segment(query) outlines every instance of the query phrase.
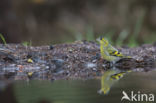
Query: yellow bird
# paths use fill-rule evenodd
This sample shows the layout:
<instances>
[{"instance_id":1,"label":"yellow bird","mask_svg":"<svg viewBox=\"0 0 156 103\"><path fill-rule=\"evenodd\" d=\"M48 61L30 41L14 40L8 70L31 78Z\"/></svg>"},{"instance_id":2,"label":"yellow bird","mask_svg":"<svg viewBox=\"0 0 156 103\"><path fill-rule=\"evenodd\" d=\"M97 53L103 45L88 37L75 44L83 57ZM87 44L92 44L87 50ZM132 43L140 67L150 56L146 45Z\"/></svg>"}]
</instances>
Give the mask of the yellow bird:
<instances>
[{"instance_id":1,"label":"yellow bird","mask_svg":"<svg viewBox=\"0 0 156 103\"><path fill-rule=\"evenodd\" d=\"M102 58L107 60L110 61L115 61L121 59L119 58L127 57L125 56L110 44L109 44L108 40L103 37L98 38L100 39L96 39L99 41L100 45L100 50L101 56Z\"/></svg>"},{"instance_id":2,"label":"yellow bird","mask_svg":"<svg viewBox=\"0 0 156 103\"><path fill-rule=\"evenodd\" d=\"M121 72L118 70L112 69L114 70L111 70L105 71L101 78L101 89L97 92L101 94L103 93L105 94L109 94L108 93L113 85L113 84L119 80L126 74L132 72L130 71Z\"/></svg>"},{"instance_id":3,"label":"yellow bird","mask_svg":"<svg viewBox=\"0 0 156 103\"><path fill-rule=\"evenodd\" d=\"M106 94L110 91L111 86L113 85L116 80L111 79L111 77L109 77L117 72L114 70L107 70L109 71L104 71L106 72L102 75L101 80L101 89L97 92L101 94L103 93Z\"/></svg>"},{"instance_id":4,"label":"yellow bird","mask_svg":"<svg viewBox=\"0 0 156 103\"><path fill-rule=\"evenodd\" d=\"M96 39L99 41L100 45L100 49L101 57L106 60L108 61L115 62L120 59L123 58L129 58L131 57L127 56L124 55L120 52L114 47L110 44L109 44L108 40L103 37L98 38L100 39ZM124 76L126 74L132 71L125 71L123 72L118 70L114 68L114 69L106 71L105 72L101 78L101 90L100 88L99 93L102 93L107 94L110 90L110 89L114 83Z\"/></svg>"}]
</instances>

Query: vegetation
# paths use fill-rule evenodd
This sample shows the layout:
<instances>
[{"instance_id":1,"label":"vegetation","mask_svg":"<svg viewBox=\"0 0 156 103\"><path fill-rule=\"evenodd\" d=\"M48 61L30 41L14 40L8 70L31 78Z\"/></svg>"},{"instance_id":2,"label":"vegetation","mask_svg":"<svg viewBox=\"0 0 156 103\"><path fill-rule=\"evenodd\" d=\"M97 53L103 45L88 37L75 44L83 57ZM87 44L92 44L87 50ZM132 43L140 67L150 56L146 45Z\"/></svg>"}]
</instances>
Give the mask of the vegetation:
<instances>
[{"instance_id":1,"label":"vegetation","mask_svg":"<svg viewBox=\"0 0 156 103\"><path fill-rule=\"evenodd\" d=\"M7 45L5 44L7 44L5 39L3 35L0 33L0 39L2 40L3 44Z\"/></svg>"},{"instance_id":2,"label":"vegetation","mask_svg":"<svg viewBox=\"0 0 156 103\"><path fill-rule=\"evenodd\" d=\"M141 31L143 24L146 13L146 10L144 10L142 14L143 15L140 15L136 21L136 24L132 30L131 29L130 27L127 28L122 30L121 32L117 34L115 29L112 29L105 33L99 34L97 35L94 31L93 27L92 26L88 26L86 29L86 33L84 33L84 36L82 33L78 32L74 29L71 29L70 27L70 32L73 34L74 38L74 40L71 40L71 37L70 40L71 41L78 40L85 40L92 41L97 40L95 39L101 36L105 37L109 41L110 41L111 44L117 46L124 46L135 47L140 45L141 44L147 43L151 43L155 42L155 34L156 34L154 31L148 38L144 35L141 35ZM68 42L68 39L67 40Z\"/></svg>"},{"instance_id":3,"label":"vegetation","mask_svg":"<svg viewBox=\"0 0 156 103\"><path fill-rule=\"evenodd\" d=\"M32 46L32 42L31 41L27 42L29 41L25 41L21 43L25 46Z\"/></svg>"}]
</instances>

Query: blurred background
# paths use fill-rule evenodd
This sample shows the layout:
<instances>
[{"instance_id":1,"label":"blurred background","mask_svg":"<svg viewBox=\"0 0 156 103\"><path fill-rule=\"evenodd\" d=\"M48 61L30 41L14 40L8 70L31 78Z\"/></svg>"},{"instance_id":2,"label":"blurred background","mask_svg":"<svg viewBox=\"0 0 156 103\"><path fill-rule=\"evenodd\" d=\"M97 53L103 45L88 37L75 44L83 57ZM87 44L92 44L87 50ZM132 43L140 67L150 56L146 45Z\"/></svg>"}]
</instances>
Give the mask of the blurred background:
<instances>
[{"instance_id":1,"label":"blurred background","mask_svg":"<svg viewBox=\"0 0 156 103\"><path fill-rule=\"evenodd\" d=\"M30 42L34 45L46 45L60 43L68 42L72 42L76 40L94 40L102 35L106 37L111 41L113 45L120 45L118 46L127 45L131 47L146 43L154 43L156 40L156 0L1 0L0 7L0 31L8 43L15 43Z\"/></svg>"}]
</instances>

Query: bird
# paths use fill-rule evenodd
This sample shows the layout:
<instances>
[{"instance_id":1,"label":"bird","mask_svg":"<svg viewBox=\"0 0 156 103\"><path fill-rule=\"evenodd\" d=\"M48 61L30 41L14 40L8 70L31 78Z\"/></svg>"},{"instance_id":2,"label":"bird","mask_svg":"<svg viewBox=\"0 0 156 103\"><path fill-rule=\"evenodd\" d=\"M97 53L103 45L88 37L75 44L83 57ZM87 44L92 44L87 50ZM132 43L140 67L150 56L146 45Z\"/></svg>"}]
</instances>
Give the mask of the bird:
<instances>
[{"instance_id":1,"label":"bird","mask_svg":"<svg viewBox=\"0 0 156 103\"><path fill-rule=\"evenodd\" d=\"M103 93L104 94L108 94L110 90L114 83L115 83L122 78L125 74L130 73L128 72L124 71L126 72L121 72L118 70L112 69L114 70L109 70L105 71L101 78L101 89L97 92L101 94Z\"/></svg>"},{"instance_id":2,"label":"bird","mask_svg":"<svg viewBox=\"0 0 156 103\"><path fill-rule=\"evenodd\" d=\"M115 66L116 62L120 61L120 60L125 58L129 58L131 57L127 56L124 55L120 52L108 42L108 40L103 37L101 37L98 39L96 40L99 41L100 45L100 48L101 58L113 63L113 69L109 70L104 72L103 76L101 78L101 90L100 88L99 93L102 93L107 94L110 90L111 86L117 81L121 79L124 75L132 71L129 71L131 70L125 71L117 70Z\"/></svg>"},{"instance_id":3,"label":"bird","mask_svg":"<svg viewBox=\"0 0 156 103\"><path fill-rule=\"evenodd\" d=\"M125 56L114 47L108 42L108 40L101 36L99 39L96 40L100 43L100 51L102 59L104 59L108 61L116 61L120 59L120 58L127 57Z\"/></svg>"}]
</instances>

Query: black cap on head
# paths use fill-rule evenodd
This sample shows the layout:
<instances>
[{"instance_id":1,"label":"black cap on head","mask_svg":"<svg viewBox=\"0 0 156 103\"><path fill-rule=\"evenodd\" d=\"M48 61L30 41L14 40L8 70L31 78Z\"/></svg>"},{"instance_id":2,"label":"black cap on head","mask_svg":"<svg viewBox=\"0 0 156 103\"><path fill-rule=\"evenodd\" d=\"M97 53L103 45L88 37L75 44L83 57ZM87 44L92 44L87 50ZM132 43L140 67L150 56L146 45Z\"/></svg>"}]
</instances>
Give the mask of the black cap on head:
<instances>
[{"instance_id":1,"label":"black cap on head","mask_svg":"<svg viewBox=\"0 0 156 103\"><path fill-rule=\"evenodd\" d=\"M104 37L100 36L100 40L102 40L102 38Z\"/></svg>"}]
</instances>

